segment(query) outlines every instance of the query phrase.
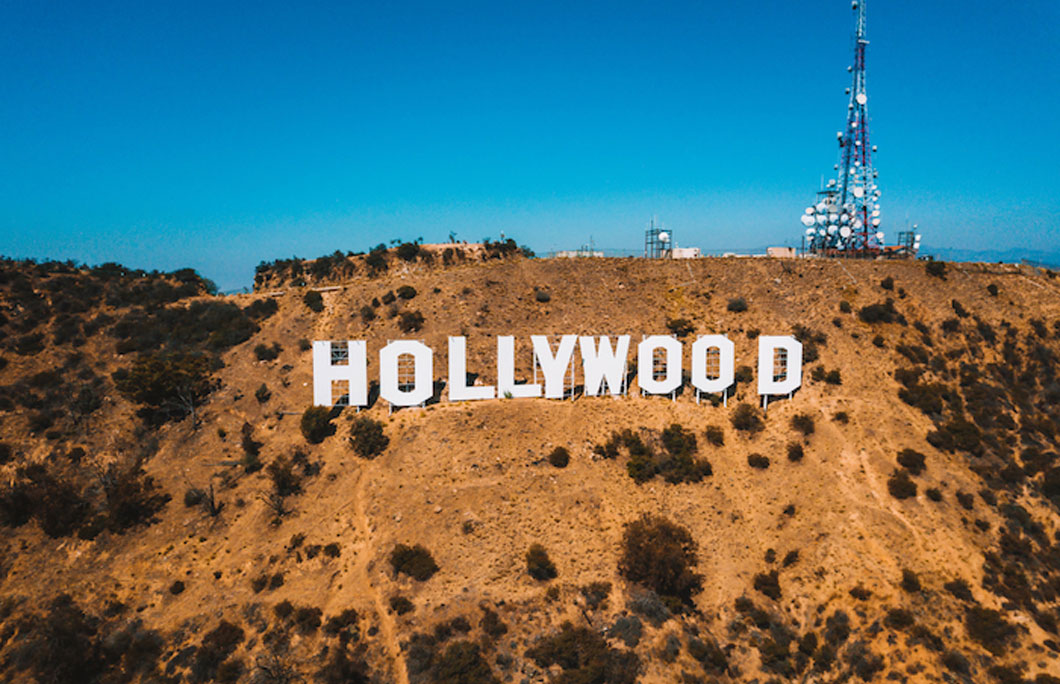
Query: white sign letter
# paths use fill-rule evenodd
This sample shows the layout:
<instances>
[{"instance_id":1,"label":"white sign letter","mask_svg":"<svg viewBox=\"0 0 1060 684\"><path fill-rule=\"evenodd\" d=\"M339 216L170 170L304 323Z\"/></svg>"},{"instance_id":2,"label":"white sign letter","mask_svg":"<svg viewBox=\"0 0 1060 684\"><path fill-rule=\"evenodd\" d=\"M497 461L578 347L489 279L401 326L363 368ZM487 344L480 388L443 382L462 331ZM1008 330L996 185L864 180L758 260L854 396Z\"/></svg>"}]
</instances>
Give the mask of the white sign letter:
<instances>
[{"instance_id":1,"label":"white sign letter","mask_svg":"<svg viewBox=\"0 0 1060 684\"><path fill-rule=\"evenodd\" d=\"M313 341L313 372L314 406L331 406L333 402L332 383L338 381L348 381L349 406L367 406L367 361L366 342L351 340L341 344L347 344L346 365L336 365L333 358L331 341ZM335 348L336 356L341 356L341 348Z\"/></svg>"},{"instance_id":2,"label":"white sign letter","mask_svg":"<svg viewBox=\"0 0 1060 684\"><path fill-rule=\"evenodd\" d=\"M528 398L541 396L541 386L537 384L526 384L516 385L514 379L514 338L510 336L497 336L497 343L498 350L497 359L497 389L500 396L516 398Z\"/></svg>"},{"instance_id":3,"label":"white sign letter","mask_svg":"<svg viewBox=\"0 0 1060 684\"><path fill-rule=\"evenodd\" d=\"M694 387L705 393L715 393L722 392L733 384L735 368L734 345L726 336L714 334L699 337L693 344L691 350L691 381ZM709 378L707 365L708 355L713 348L717 350L718 357L717 378Z\"/></svg>"},{"instance_id":4,"label":"white sign letter","mask_svg":"<svg viewBox=\"0 0 1060 684\"><path fill-rule=\"evenodd\" d=\"M682 382L682 348L680 342L674 337L662 335L653 335L645 338L638 346L638 384L643 391L649 394L669 394L679 388ZM662 348L665 353L665 376L661 379L655 379L654 374L654 350Z\"/></svg>"},{"instance_id":5,"label":"white sign letter","mask_svg":"<svg viewBox=\"0 0 1060 684\"><path fill-rule=\"evenodd\" d=\"M802 344L790 336L759 336L758 376L758 395L779 395L791 393L801 385L802 369Z\"/></svg>"},{"instance_id":6,"label":"white sign letter","mask_svg":"<svg viewBox=\"0 0 1060 684\"><path fill-rule=\"evenodd\" d=\"M422 404L433 396L433 369L432 350L420 342L407 340L392 341L380 351L380 396L395 406L410 406ZM412 389L404 390L399 387L399 358L402 354L412 356L414 368L414 379Z\"/></svg>"},{"instance_id":7,"label":"white sign letter","mask_svg":"<svg viewBox=\"0 0 1060 684\"><path fill-rule=\"evenodd\" d=\"M596 345L593 337L581 336L580 343L584 380L584 391L586 396L599 396L605 379L611 395L616 396L621 393L623 377L625 373L630 339L629 335L618 336L617 349L612 350L610 338L605 336L600 338L599 346Z\"/></svg>"},{"instance_id":8,"label":"white sign letter","mask_svg":"<svg viewBox=\"0 0 1060 684\"><path fill-rule=\"evenodd\" d=\"M538 335L531 335L531 341L536 357L544 376L545 398L562 399L564 394L565 377L571 366L575 345L578 338L574 335L562 335L555 357L553 357L551 348L546 336Z\"/></svg>"},{"instance_id":9,"label":"white sign letter","mask_svg":"<svg viewBox=\"0 0 1060 684\"><path fill-rule=\"evenodd\" d=\"M456 401L492 399L496 396L493 385L477 386L467 386L466 381L466 337L448 337L449 389L449 401Z\"/></svg>"}]
</instances>

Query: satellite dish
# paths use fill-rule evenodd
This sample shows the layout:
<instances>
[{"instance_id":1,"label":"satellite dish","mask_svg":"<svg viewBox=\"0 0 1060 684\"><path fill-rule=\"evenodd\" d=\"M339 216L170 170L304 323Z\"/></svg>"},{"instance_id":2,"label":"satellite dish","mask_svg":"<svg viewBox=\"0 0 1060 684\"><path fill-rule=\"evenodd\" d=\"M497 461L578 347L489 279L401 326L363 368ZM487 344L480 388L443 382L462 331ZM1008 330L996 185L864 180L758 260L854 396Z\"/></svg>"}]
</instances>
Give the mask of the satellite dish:
<instances>
[{"instance_id":1,"label":"satellite dish","mask_svg":"<svg viewBox=\"0 0 1060 684\"><path fill-rule=\"evenodd\" d=\"M801 221L803 225L808 227L814 225L815 221L814 216L807 214L803 214L801 217Z\"/></svg>"},{"instance_id":2,"label":"satellite dish","mask_svg":"<svg viewBox=\"0 0 1060 684\"><path fill-rule=\"evenodd\" d=\"M828 217L828 221L831 223L836 223L838 220L838 215L834 213L830 213Z\"/></svg>"},{"instance_id":3,"label":"satellite dish","mask_svg":"<svg viewBox=\"0 0 1060 684\"><path fill-rule=\"evenodd\" d=\"M837 227L834 225L832 225L828 227L828 233L833 235L837 232Z\"/></svg>"},{"instance_id":4,"label":"satellite dish","mask_svg":"<svg viewBox=\"0 0 1060 684\"><path fill-rule=\"evenodd\" d=\"M856 185L853 189L853 193L855 197L861 199L864 195L864 189Z\"/></svg>"},{"instance_id":5,"label":"satellite dish","mask_svg":"<svg viewBox=\"0 0 1060 684\"><path fill-rule=\"evenodd\" d=\"M856 219L853 225L854 229L859 230L864 226L862 225L864 225L860 219Z\"/></svg>"},{"instance_id":6,"label":"satellite dish","mask_svg":"<svg viewBox=\"0 0 1060 684\"><path fill-rule=\"evenodd\" d=\"M849 238L852 233L851 228L847 226L843 226L839 231L842 238L846 239Z\"/></svg>"},{"instance_id":7,"label":"satellite dish","mask_svg":"<svg viewBox=\"0 0 1060 684\"><path fill-rule=\"evenodd\" d=\"M859 105L865 105L867 101L867 97L865 93L857 93L856 100Z\"/></svg>"},{"instance_id":8,"label":"satellite dish","mask_svg":"<svg viewBox=\"0 0 1060 684\"><path fill-rule=\"evenodd\" d=\"M876 207L872 212L872 217L879 217L880 215L880 210Z\"/></svg>"},{"instance_id":9,"label":"satellite dish","mask_svg":"<svg viewBox=\"0 0 1060 684\"><path fill-rule=\"evenodd\" d=\"M836 182L834 179L830 179L827 184L829 186L827 187L831 187L834 186Z\"/></svg>"},{"instance_id":10,"label":"satellite dish","mask_svg":"<svg viewBox=\"0 0 1060 684\"><path fill-rule=\"evenodd\" d=\"M816 205L815 208L817 212L824 212L826 211L826 207L825 203L821 202Z\"/></svg>"},{"instance_id":11,"label":"satellite dish","mask_svg":"<svg viewBox=\"0 0 1060 684\"><path fill-rule=\"evenodd\" d=\"M880 218L873 218L872 220L872 224L875 228L879 226L881 221Z\"/></svg>"},{"instance_id":12,"label":"satellite dish","mask_svg":"<svg viewBox=\"0 0 1060 684\"><path fill-rule=\"evenodd\" d=\"M814 214L815 210L815 208L813 207L809 207L805 209L805 214L810 215Z\"/></svg>"},{"instance_id":13,"label":"satellite dish","mask_svg":"<svg viewBox=\"0 0 1060 684\"><path fill-rule=\"evenodd\" d=\"M819 225L823 225L828 217L824 214L817 214L816 217L816 223Z\"/></svg>"},{"instance_id":14,"label":"satellite dish","mask_svg":"<svg viewBox=\"0 0 1060 684\"><path fill-rule=\"evenodd\" d=\"M807 237L812 235L816 232L814 228L807 228L806 233Z\"/></svg>"},{"instance_id":15,"label":"satellite dish","mask_svg":"<svg viewBox=\"0 0 1060 684\"><path fill-rule=\"evenodd\" d=\"M823 236L826 235L826 232L824 228L818 230L819 235Z\"/></svg>"},{"instance_id":16,"label":"satellite dish","mask_svg":"<svg viewBox=\"0 0 1060 684\"><path fill-rule=\"evenodd\" d=\"M659 241L665 243L669 241L670 237L668 233L666 232L660 232L658 236Z\"/></svg>"},{"instance_id":17,"label":"satellite dish","mask_svg":"<svg viewBox=\"0 0 1060 684\"><path fill-rule=\"evenodd\" d=\"M881 242L883 241L885 236L883 232L877 232L875 235L876 239Z\"/></svg>"}]
</instances>

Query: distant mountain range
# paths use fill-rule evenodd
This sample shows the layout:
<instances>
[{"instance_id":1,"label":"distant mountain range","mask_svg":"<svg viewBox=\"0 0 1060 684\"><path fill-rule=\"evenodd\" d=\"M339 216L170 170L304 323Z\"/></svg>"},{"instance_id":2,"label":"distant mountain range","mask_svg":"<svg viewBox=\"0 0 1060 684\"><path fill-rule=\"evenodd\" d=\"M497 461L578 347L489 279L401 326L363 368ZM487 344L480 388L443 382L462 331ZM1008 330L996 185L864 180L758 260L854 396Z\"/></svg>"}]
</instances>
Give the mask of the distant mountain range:
<instances>
[{"instance_id":1,"label":"distant mountain range","mask_svg":"<svg viewBox=\"0 0 1060 684\"><path fill-rule=\"evenodd\" d=\"M922 250L923 255L932 255L939 259L948 261L975 262L994 262L1019 263L1024 260L1040 266L1056 267L1060 268L1060 251L1051 251L1016 248L1004 250L975 250L955 248L935 248Z\"/></svg>"}]
</instances>

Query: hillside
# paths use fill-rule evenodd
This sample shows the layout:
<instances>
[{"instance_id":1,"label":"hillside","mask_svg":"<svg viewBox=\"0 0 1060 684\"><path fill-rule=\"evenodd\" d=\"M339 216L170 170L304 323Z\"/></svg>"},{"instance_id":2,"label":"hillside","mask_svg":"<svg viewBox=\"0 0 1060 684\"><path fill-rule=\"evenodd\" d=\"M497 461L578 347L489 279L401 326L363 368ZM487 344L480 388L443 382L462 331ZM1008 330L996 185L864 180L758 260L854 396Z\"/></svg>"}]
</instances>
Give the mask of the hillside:
<instances>
[{"instance_id":1,"label":"hillside","mask_svg":"<svg viewBox=\"0 0 1060 684\"><path fill-rule=\"evenodd\" d=\"M0 265L0 525L0 672L11 681L478 682L1060 681L1060 433L1060 282L1047 270L1002 265L820 260L716 259L664 262L629 259L546 260L488 246L460 256L405 254L335 255L327 266L262 265L255 294L218 297L193 273L158 274L7 261ZM445 402L391 412L381 399L363 411L335 408L310 442L303 417L312 400L311 340L367 339L370 378L378 378L378 351L390 339L419 339L435 350L435 380L444 381L447 336L468 337L468 370L495 382L495 335L517 337L517 375L529 378L530 334L665 334L680 318L697 334L724 333L737 345L738 385L727 406L695 399L689 386L676 398L628 396ZM759 334L796 334L806 346L804 387L760 412L752 380Z\"/></svg>"}]
</instances>

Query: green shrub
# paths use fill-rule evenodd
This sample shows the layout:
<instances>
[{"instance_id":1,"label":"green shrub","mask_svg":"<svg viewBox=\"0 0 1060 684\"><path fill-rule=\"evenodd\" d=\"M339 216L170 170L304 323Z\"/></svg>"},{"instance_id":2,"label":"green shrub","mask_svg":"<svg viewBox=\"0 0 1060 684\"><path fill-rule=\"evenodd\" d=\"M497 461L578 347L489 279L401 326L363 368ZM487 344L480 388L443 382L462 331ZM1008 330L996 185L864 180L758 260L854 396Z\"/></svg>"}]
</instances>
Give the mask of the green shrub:
<instances>
[{"instance_id":1,"label":"green shrub","mask_svg":"<svg viewBox=\"0 0 1060 684\"><path fill-rule=\"evenodd\" d=\"M787 457L790 462L798 462L802 460L804 456L803 445L797 442L791 442L787 448Z\"/></svg>"},{"instance_id":2,"label":"green shrub","mask_svg":"<svg viewBox=\"0 0 1060 684\"><path fill-rule=\"evenodd\" d=\"M351 423L349 443L357 454L363 458L373 458L383 452L389 444L389 438L385 435L383 423L365 416L359 416Z\"/></svg>"},{"instance_id":3,"label":"green shrub","mask_svg":"<svg viewBox=\"0 0 1060 684\"><path fill-rule=\"evenodd\" d=\"M143 406L139 415L150 423L156 424L171 420L179 420L190 414L194 417L195 410L218 385L210 376L213 363L206 355L176 352L167 354L155 354L143 356L136 360L130 369L121 369L112 376L117 390L124 397Z\"/></svg>"},{"instance_id":4,"label":"green shrub","mask_svg":"<svg viewBox=\"0 0 1060 684\"><path fill-rule=\"evenodd\" d=\"M398 615L404 615L414 610L415 606L407 597L400 595L396 595L390 598L389 603L391 610Z\"/></svg>"},{"instance_id":5,"label":"green shrub","mask_svg":"<svg viewBox=\"0 0 1060 684\"><path fill-rule=\"evenodd\" d=\"M422 329L424 322L424 316L418 311L407 311L400 314L398 320L398 326L400 330L406 333L415 332Z\"/></svg>"},{"instance_id":6,"label":"green shrub","mask_svg":"<svg viewBox=\"0 0 1060 684\"><path fill-rule=\"evenodd\" d=\"M886 276L880 283L881 288L889 291L894 289L894 279L890 276Z\"/></svg>"},{"instance_id":7,"label":"green shrub","mask_svg":"<svg viewBox=\"0 0 1060 684\"><path fill-rule=\"evenodd\" d=\"M370 306L365 305L360 308L360 316L363 323L368 324L377 317L375 310Z\"/></svg>"},{"instance_id":8,"label":"green shrub","mask_svg":"<svg viewBox=\"0 0 1060 684\"><path fill-rule=\"evenodd\" d=\"M417 292L415 288L409 285L404 285L399 287L396 291L398 297L404 300L410 300L416 296Z\"/></svg>"},{"instance_id":9,"label":"green shrub","mask_svg":"<svg viewBox=\"0 0 1060 684\"><path fill-rule=\"evenodd\" d=\"M695 331L694 325L687 318L672 318L667 321L666 326L673 334L679 338L683 338Z\"/></svg>"},{"instance_id":10,"label":"green shrub","mask_svg":"<svg viewBox=\"0 0 1060 684\"><path fill-rule=\"evenodd\" d=\"M405 242L407 243L402 243L396 248L395 252L398 258L408 262L415 261L422 251L420 245L414 242Z\"/></svg>"},{"instance_id":11,"label":"green shrub","mask_svg":"<svg viewBox=\"0 0 1060 684\"><path fill-rule=\"evenodd\" d=\"M311 310L316 313L320 313L324 308L323 298L320 292L313 290L309 290L303 297L303 303Z\"/></svg>"},{"instance_id":12,"label":"green shrub","mask_svg":"<svg viewBox=\"0 0 1060 684\"><path fill-rule=\"evenodd\" d=\"M968 636L995 655L1001 655L1006 651L1008 643L1016 636L1016 627L1003 618L1000 612L979 606L970 606L966 612L965 617L965 626Z\"/></svg>"},{"instance_id":13,"label":"green shrub","mask_svg":"<svg viewBox=\"0 0 1060 684\"><path fill-rule=\"evenodd\" d=\"M309 443L316 444L321 442L335 432L336 428L331 422L331 409L324 406L311 406L305 410L302 416L300 425L302 434Z\"/></svg>"},{"instance_id":14,"label":"green shrub","mask_svg":"<svg viewBox=\"0 0 1060 684\"><path fill-rule=\"evenodd\" d=\"M988 284L986 289L991 296L997 296L999 291L996 284L990 283L992 284Z\"/></svg>"},{"instance_id":15,"label":"green shrub","mask_svg":"<svg viewBox=\"0 0 1060 684\"><path fill-rule=\"evenodd\" d=\"M908 448L903 450L898 455L897 460L899 464L913 475L919 475L925 470L925 456L917 451Z\"/></svg>"},{"instance_id":16,"label":"green shrub","mask_svg":"<svg viewBox=\"0 0 1060 684\"><path fill-rule=\"evenodd\" d=\"M545 290L535 288L535 300L540 303L546 303L550 302L551 298L550 293Z\"/></svg>"},{"instance_id":17,"label":"green shrub","mask_svg":"<svg viewBox=\"0 0 1060 684\"><path fill-rule=\"evenodd\" d=\"M775 601L779 600L781 596L781 591L778 579L778 573L775 569L767 573L760 573L755 575L753 581L753 585L756 590Z\"/></svg>"},{"instance_id":18,"label":"green shrub","mask_svg":"<svg viewBox=\"0 0 1060 684\"><path fill-rule=\"evenodd\" d=\"M421 545L417 544L412 547L398 543L388 558L395 573L407 575L418 581L425 581L431 578L439 569L428 550Z\"/></svg>"},{"instance_id":19,"label":"green shrub","mask_svg":"<svg viewBox=\"0 0 1060 684\"><path fill-rule=\"evenodd\" d=\"M900 584L901 588L908 593L918 593L923 589L916 573L908 569L902 569L902 578Z\"/></svg>"},{"instance_id":20,"label":"green shrub","mask_svg":"<svg viewBox=\"0 0 1060 684\"><path fill-rule=\"evenodd\" d=\"M797 414L792 417L791 422L792 428L806 436L812 435L815 430L815 425L813 417L807 414Z\"/></svg>"},{"instance_id":21,"label":"green shrub","mask_svg":"<svg viewBox=\"0 0 1060 684\"><path fill-rule=\"evenodd\" d=\"M550 464L557 468L564 468L568 465L570 458L569 452L565 447L557 446L550 453L548 457Z\"/></svg>"},{"instance_id":22,"label":"green shrub","mask_svg":"<svg viewBox=\"0 0 1060 684\"><path fill-rule=\"evenodd\" d=\"M757 453L752 453L748 455L747 460L749 466L756 469L768 469L770 462L769 458Z\"/></svg>"},{"instance_id":23,"label":"green shrub","mask_svg":"<svg viewBox=\"0 0 1060 684\"><path fill-rule=\"evenodd\" d=\"M852 309L851 303L845 300L841 300L839 304L839 308L842 313L851 313Z\"/></svg>"},{"instance_id":24,"label":"green shrub","mask_svg":"<svg viewBox=\"0 0 1060 684\"><path fill-rule=\"evenodd\" d=\"M553 579L557 576L557 569L550 559L545 548L541 544L535 543L529 547L526 556L527 571L535 580L545 581Z\"/></svg>"},{"instance_id":25,"label":"green shrub","mask_svg":"<svg viewBox=\"0 0 1060 684\"><path fill-rule=\"evenodd\" d=\"M555 666L562 667L562 674L552 680L558 684L635 684L640 671L640 662L635 652L612 648L603 636L593 630L565 622L557 634L539 639L526 653L527 657L533 660L538 667L545 669Z\"/></svg>"},{"instance_id":26,"label":"green shrub","mask_svg":"<svg viewBox=\"0 0 1060 684\"><path fill-rule=\"evenodd\" d=\"M702 589L702 577L694 571L697 563L696 545L688 530L662 517L647 515L625 525L620 552L619 573L629 581L646 587L678 607L692 605L692 597Z\"/></svg>"},{"instance_id":27,"label":"green shrub","mask_svg":"<svg viewBox=\"0 0 1060 684\"><path fill-rule=\"evenodd\" d=\"M286 456L279 456L265 469L272 482L275 492L280 498L301 493L301 478L294 471L293 463Z\"/></svg>"},{"instance_id":28,"label":"green shrub","mask_svg":"<svg viewBox=\"0 0 1060 684\"><path fill-rule=\"evenodd\" d=\"M727 310L731 312L743 312L748 309L748 305L746 301L743 297L738 297L734 298L729 298L727 305Z\"/></svg>"},{"instance_id":29,"label":"green shrub","mask_svg":"<svg viewBox=\"0 0 1060 684\"><path fill-rule=\"evenodd\" d=\"M709 443L715 446L724 446L724 433L721 427L712 425L707 427L705 431L705 437Z\"/></svg>"},{"instance_id":30,"label":"green shrub","mask_svg":"<svg viewBox=\"0 0 1060 684\"><path fill-rule=\"evenodd\" d=\"M928 261L925 266L925 270L928 275L931 276L945 279L947 268L945 262L939 261Z\"/></svg>"},{"instance_id":31,"label":"green shrub","mask_svg":"<svg viewBox=\"0 0 1060 684\"><path fill-rule=\"evenodd\" d=\"M260 299L256 300L243 309L244 313L252 319L258 321L266 319L275 314L278 310L278 305L277 300L271 299Z\"/></svg>"},{"instance_id":32,"label":"green shrub","mask_svg":"<svg viewBox=\"0 0 1060 684\"><path fill-rule=\"evenodd\" d=\"M262 383L255 391L254 395L259 404L266 403L271 397L271 393L265 383Z\"/></svg>"},{"instance_id":33,"label":"green shrub","mask_svg":"<svg viewBox=\"0 0 1060 684\"><path fill-rule=\"evenodd\" d=\"M903 470L895 469L888 480L887 484L888 490L894 498L901 500L917 496L917 485L910 479L907 471Z\"/></svg>"},{"instance_id":34,"label":"green shrub","mask_svg":"<svg viewBox=\"0 0 1060 684\"><path fill-rule=\"evenodd\" d=\"M859 319L866 323L892 323L897 320L898 314L896 310L892 299L888 299L884 302L865 306L859 310Z\"/></svg>"},{"instance_id":35,"label":"green shrub","mask_svg":"<svg viewBox=\"0 0 1060 684\"><path fill-rule=\"evenodd\" d=\"M731 422L734 428L738 430L753 433L761 431L764 427L760 412L756 406L745 403L741 403L736 407L731 418Z\"/></svg>"},{"instance_id":36,"label":"green shrub","mask_svg":"<svg viewBox=\"0 0 1060 684\"><path fill-rule=\"evenodd\" d=\"M259 361L269 361L274 360L278 357L282 350L282 348L278 343L274 342L270 347L264 344L255 345L254 352Z\"/></svg>"}]
</instances>

